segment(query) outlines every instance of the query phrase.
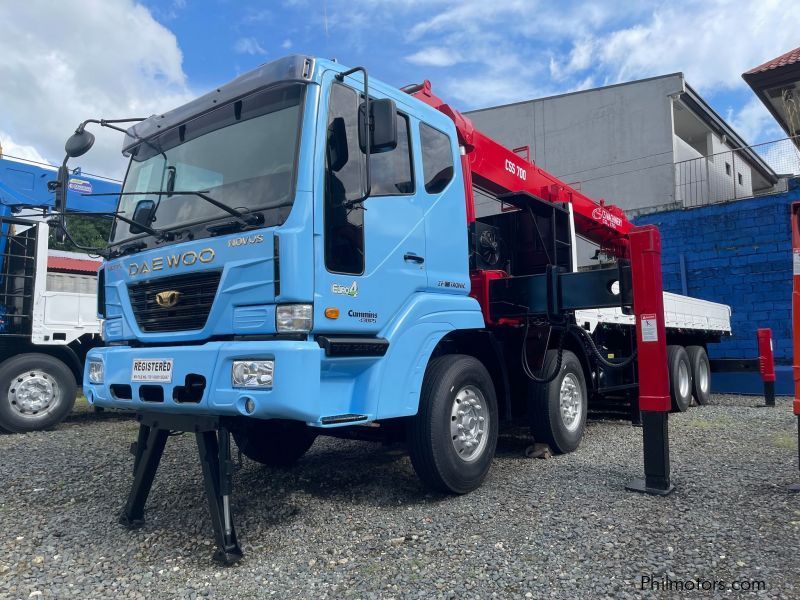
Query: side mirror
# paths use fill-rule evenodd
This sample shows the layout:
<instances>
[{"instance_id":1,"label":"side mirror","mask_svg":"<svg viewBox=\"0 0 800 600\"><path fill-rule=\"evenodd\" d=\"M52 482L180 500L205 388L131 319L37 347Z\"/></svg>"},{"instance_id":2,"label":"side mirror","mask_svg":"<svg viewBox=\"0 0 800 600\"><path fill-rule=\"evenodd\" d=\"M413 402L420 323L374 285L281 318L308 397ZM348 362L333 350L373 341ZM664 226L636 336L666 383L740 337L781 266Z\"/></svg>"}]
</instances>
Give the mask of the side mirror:
<instances>
[{"instance_id":1,"label":"side mirror","mask_svg":"<svg viewBox=\"0 0 800 600\"><path fill-rule=\"evenodd\" d=\"M139 234L149 230L149 226L152 221L153 214L155 207L155 201L147 199L138 202L135 207L132 219L133 223L129 224L129 230L131 234Z\"/></svg>"},{"instance_id":2,"label":"side mirror","mask_svg":"<svg viewBox=\"0 0 800 600\"><path fill-rule=\"evenodd\" d=\"M95 141L95 137L91 132L81 129L80 131L76 131L67 141L65 145L66 155L73 158L81 156L90 150Z\"/></svg>"},{"instance_id":3,"label":"side mirror","mask_svg":"<svg viewBox=\"0 0 800 600\"><path fill-rule=\"evenodd\" d=\"M54 210L57 215L56 219L57 223L57 227L54 233L57 242L61 244L66 243L66 236L65 229L66 225L67 193L68 180L69 174L65 159L64 163L58 168L56 181L48 183L48 189L54 192Z\"/></svg>"},{"instance_id":4,"label":"side mirror","mask_svg":"<svg viewBox=\"0 0 800 600\"><path fill-rule=\"evenodd\" d=\"M396 149L398 139L397 126L396 105L392 99L380 99L369 101L370 115L369 122L372 134L372 140L371 153L380 153ZM362 152L366 153L367 141L366 143L365 103L362 103L359 110L359 142Z\"/></svg>"}]
</instances>

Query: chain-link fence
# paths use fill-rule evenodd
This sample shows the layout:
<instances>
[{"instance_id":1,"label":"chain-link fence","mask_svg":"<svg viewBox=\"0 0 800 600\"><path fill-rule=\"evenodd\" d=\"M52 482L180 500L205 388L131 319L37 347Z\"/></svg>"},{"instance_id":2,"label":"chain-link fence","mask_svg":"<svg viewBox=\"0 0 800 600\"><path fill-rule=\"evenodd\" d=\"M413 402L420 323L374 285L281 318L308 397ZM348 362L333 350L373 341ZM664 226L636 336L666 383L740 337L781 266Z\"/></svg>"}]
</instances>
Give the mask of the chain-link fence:
<instances>
[{"instance_id":1,"label":"chain-link fence","mask_svg":"<svg viewBox=\"0 0 800 600\"><path fill-rule=\"evenodd\" d=\"M753 161L751 153L756 153L777 175L800 176L800 136L750 146L743 149L736 149L675 163L676 200L686 207L693 207L751 197L776 191L773 186L762 181L752 165Z\"/></svg>"}]
</instances>

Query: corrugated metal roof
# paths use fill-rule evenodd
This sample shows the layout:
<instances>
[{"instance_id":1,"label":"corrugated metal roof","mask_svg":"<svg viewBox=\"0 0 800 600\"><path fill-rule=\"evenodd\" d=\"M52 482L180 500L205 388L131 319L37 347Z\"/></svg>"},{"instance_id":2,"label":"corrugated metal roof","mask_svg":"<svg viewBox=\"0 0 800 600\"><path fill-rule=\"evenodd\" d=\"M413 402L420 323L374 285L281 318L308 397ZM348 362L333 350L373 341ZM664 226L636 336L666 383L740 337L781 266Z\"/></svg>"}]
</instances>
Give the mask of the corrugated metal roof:
<instances>
[{"instance_id":1,"label":"corrugated metal roof","mask_svg":"<svg viewBox=\"0 0 800 600\"><path fill-rule=\"evenodd\" d=\"M768 71L800 62L800 46L778 57L771 60L748 71L743 75L751 75Z\"/></svg>"},{"instance_id":2,"label":"corrugated metal roof","mask_svg":"<svg viewBox=\"0 0 800 600\"><path fill-rule=\"evenodd\" d=\"M100 260L84 259L50 255L48 258L48 270L57 271L64 271L86 273L96 274L102 263Z\"/></svg>"}]
</instances>

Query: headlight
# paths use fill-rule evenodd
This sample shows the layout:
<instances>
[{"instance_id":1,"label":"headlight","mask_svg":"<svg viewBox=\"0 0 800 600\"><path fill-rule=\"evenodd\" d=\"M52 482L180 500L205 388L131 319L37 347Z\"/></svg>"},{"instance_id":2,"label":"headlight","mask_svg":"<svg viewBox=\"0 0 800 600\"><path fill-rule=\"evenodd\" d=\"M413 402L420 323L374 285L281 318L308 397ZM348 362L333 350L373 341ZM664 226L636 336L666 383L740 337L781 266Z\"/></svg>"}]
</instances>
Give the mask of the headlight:
<instances>
[{"instance_id":1,"label":"headlight","mask_svg":"<svg viewBox=\"0 0 800 600\"><path fill-rule=\"evenodd\" d=\"M104 379L104 362L97 360L90 360L88 366L88 378L90 383L95 384L102 384Z\"/></svg>"},{"instance_id":2,"label":"headlight","mask_svg":"<svg viewBox=\"0 0 800 600\"><path fill-rule=\"evenodd\" d=\"M287 304L278 306L276 312L276 332L281 333L298 332L305 333L310 331L312 327L312 319L313 307L309 304Z\"/></svg>"},{"instance_id":3,"label":"headlight","mask_svg":"<svg viewBox=\"0 0 800 600\"><path fill-rule=\"evenodd\" d=\"M232 383L233 387L244 388L271 388L273 384L274 360L235 360L232 366Z\"/></svg>"}]
</instances>

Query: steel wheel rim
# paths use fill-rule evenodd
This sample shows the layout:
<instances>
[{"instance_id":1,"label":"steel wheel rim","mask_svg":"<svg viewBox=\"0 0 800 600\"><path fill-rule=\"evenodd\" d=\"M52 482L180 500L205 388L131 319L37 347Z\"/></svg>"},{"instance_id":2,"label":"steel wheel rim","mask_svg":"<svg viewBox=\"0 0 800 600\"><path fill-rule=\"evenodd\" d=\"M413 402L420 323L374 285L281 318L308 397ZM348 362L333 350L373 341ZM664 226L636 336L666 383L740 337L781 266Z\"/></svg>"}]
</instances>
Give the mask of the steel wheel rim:
<instances>
[{"instance_id":1,"label":"steel wheel rim","mask_svg":"<svg viewBox=\"0 0 800 600\"><path fill-rule=\"evenodd\" d=\"M573 432L577 430L580 424L582 417L583 407L582 390L578 378L572 373L566 373L561 382L559 394L559 400L560 412L563 425L568 431Z\"/></svg>"},{"instance_id":2,"label":"steel wheel rim","mask_svg":"<svg viewBox=\"0 0 800 600\"><path fill-rule=\"evenodd\" d=\"M679 393L682 398L686 397L689 393L690 384L689 381L689 369L687 363L681 362L678 368L678 385Z\"/></svg>"},{"instance_id":3,"label":"steel wheel rim","mask_svg":"<svg viewBox=\"0 0 800 600\"><path fill-rule=\"evenodd\" d=\"M705 361L701 361L699 366L697 375L698 379L698 387L704 395L708 391L710 384L709 369L708 365Z\"/></svg>"},{"instance_id":4,"label":"steel wheel rim","mask_svg":"<svg viewBox=\"0 0 800 600\"><path fill-rule=\"evenodd\" d=\"M49 413L57 406L60 395L59 385L53 377L44 371L35 369L22 372L12 379L7 391L7 398L12 409L19 415L25 418L40 418Z\"/></svg>"},{"instance_id":5,"label":"steel wheel rim","mask_svg":"<svg viewBox=\"0 0 800 600\"><path fill-rule=\"evenodd\" d=\"M450 418L450 432L452 444L457 456L465 462L473 462L482 456L487 445L490 422L490 417L484 396L478 388L469 385L460 389L453 399Z\"/></svg>"}]
</instances>

